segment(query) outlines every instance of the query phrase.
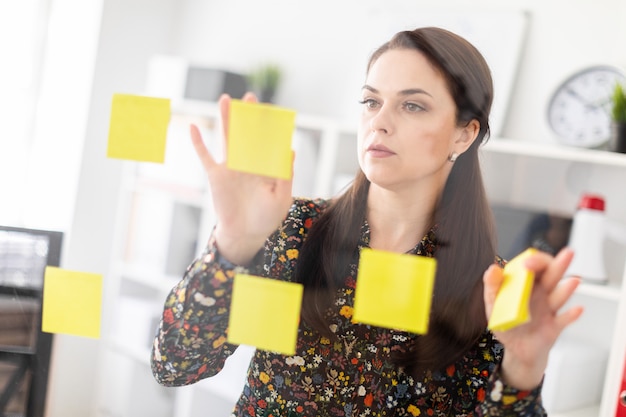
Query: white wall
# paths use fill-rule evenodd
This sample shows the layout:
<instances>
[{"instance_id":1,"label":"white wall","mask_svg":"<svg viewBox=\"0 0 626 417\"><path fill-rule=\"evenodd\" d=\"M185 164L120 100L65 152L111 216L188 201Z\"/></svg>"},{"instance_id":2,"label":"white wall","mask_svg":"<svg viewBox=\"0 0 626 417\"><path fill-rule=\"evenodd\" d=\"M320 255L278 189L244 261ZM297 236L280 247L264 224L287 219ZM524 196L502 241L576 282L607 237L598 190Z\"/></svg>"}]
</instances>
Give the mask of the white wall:
<instances>
[{"instance_id":1,"label":"white wall","mask_svg":"<svg viewBox=\"0 0 626 417\"><path fill-rule=\"evenodd\" d=\"M287 78L277 97L278 103L304 112L346 118L354 118L367 55L380 43L377 37L389 24L389 17L398 9L398 20L406 21L406 11L414 10L417 21L421 11L432 9L448 11L485 9L526 10L531 13L526 46L522 54L518 77L510 104L510 111L501 136L530 141L554 141L546 122L546 107L551 93L564 78L585 66L596 64L611 64L626 68L626 52L619 41L625 38L626 3L619 0L512 0L505 2L498 0L480 0L472 2L470 9L464 0L390 0L383 3L373 0L321 0L314 2L295 2L287 0L243 1L220 1L184 0L184 23L180 31L179 54L192 61L243 71L265 60L276 60L284 66ZM495 32L494 37L503 35Z\"/></svg>"},{"instance_id":2,"label":"white wall","mask_svg":"<svg viewBox=\"0 0 626 417\"><path fill-rule=\"evenodd\" d=\"M172 53L171 43L176 33L172 28L176 21L176 0L104 0L100 25L100 35L93 78L93 84L86 129L84 133L84 144L73 219L61 265L66 269L98 273L104 276L102 333L106 332L116 307L109 299L110 286L106 286L115 234L114 214L117 207L123 161L106 158L106 154L111 98L114 93L139 94L143 91L148 60L154 54ZM100 340L64 335L55 335L47 416L52 417L79 416L84 417L92 416L96 393L99 351ZM75 36L83 35L79 31Z\"/></svg>"},{"instance_id":3,"label":"white wall","mask_svg":"<svg viewBox=\"0 0 626 417\"><path fill-rule=\"evenodd\" d=\"M351 119L364 72L365 57L376 45L368 42L381 12L415 5L415 13L419 13L421 7L465 8L466 2L459 0L420 1L412 0L388 0L381 7L373 0L319 0L315 2L296 2L292 0L102 0L104 4L100 39L73 222L63 267L102 273L106 280L114 235L113 213L117 208L121 163L104 158L111 95L116 92L140 93L143 89L147 60L154 54L176 54L193 61L244 72L257 63L270 59L280 62L287 71L287 78L277 97L279 103L304 112ZM562 79L585 65L603 63L626 66L626 53L620 41L625 38L626 6L622 0L509 0L504 6L502 0L477 0L471 3L475 7L506 7L527 9L531 14L529 33L511 103L510 114L504 127L504 136L528 141L553 141L545 121L545 109L550 94ZM91 416L96 387L94 380L98 357L98 341L59 336L55 348L51 398L50 417ZM114 308L105 289L103 315L104 332Z\"/></svg>"}]
</instances>

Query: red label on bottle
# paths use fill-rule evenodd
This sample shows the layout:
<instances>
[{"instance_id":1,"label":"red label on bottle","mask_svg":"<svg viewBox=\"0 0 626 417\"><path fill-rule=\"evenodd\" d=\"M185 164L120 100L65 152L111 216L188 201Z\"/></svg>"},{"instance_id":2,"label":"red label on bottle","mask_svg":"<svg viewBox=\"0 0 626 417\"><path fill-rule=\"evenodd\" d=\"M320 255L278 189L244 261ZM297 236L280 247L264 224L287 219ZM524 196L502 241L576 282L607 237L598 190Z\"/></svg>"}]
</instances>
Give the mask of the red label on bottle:
<instances>
[{"instance_id":1,"label":"red label on bottle","mask_svg":"<svg viewBox=\"0 0 626 417\"><path fill-rule=\"evenodd\" d=\"M598 195L590 194L584 194L579 202L578 209L588 209L600 211L604 211L605 207L605 203L604 198Z\"/></svg>"}]
</instances>

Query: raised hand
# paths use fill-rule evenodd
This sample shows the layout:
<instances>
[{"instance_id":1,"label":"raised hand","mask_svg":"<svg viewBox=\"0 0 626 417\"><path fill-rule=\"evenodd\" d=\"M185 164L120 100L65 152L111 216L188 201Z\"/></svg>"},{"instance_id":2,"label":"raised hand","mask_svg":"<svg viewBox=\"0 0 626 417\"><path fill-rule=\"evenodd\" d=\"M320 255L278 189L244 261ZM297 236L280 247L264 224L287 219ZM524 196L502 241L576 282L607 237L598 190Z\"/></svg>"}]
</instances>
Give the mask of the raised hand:
<instances>
[{"instance_id":1,"label":"raised hand","mask_svg":"<svg viewBox=\"0 0 626 417\"><path fill-rule=\"evenodd\" d=\"M266 177L227 169L226 158L218 163L205 146L199 130L194 124L190 129L193 146L207 174L217 221L215 233L216 241L221 255L235 264L244 265L250 261L262 246L265 240L283 221L292 203L292 181ZM218 101L223 129L222 135L224 155L227 156L229 106L231 98L227 95L222 95ZM248 102L257 102L256 97L248 92L242 99Z\"/></svg>"},{"instance_id":2,"label":"raised hand","mask_svg":"<svg viewBox=\"0 0 626 417\"><path fill-rule=\"evenodd\" d=\"M504 332L494 332L495 336L506 347L502 365L502 374L506 383L518 389L532 389L539 385L546 369L549 352L563 330L579 318L583 310L580 306L571 307L564 311L560 311L572 295L580 282L580 278L562 278L573 256L572 249L564 248L555 258L544 252L539 252L528 258L525 262L527 268L535 272L535 281L530 301L530 321ZM484 288L484 295L487 318L491 314L496 296L503 280L503 269L496 265L491 265L483 276Z\"/></svg>"}]
</instances>

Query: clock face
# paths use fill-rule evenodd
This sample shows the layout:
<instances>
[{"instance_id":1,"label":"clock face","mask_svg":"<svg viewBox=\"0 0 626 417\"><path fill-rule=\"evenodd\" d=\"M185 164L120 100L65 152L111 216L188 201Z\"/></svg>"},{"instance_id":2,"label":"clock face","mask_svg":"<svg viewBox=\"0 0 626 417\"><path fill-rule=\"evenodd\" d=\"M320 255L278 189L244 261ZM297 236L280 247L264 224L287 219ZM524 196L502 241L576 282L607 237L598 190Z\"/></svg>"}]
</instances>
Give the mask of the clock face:
<instances>
[{"instance_id":1,"label":"clock face","mask_svg":"<svg viewBox=\"0 0 626 417\"><path fill-rule=\"evenodd\" d=\"M562 142L568 145L591 148L601 146L609 140L610 136L611 116L611 97L616 83L626 84L626 75L619 69L608 66L597 66L588 68L573 75L562 83L553 94L548 109L548 121L551 128Z\"/></svg>"}]
</instances>

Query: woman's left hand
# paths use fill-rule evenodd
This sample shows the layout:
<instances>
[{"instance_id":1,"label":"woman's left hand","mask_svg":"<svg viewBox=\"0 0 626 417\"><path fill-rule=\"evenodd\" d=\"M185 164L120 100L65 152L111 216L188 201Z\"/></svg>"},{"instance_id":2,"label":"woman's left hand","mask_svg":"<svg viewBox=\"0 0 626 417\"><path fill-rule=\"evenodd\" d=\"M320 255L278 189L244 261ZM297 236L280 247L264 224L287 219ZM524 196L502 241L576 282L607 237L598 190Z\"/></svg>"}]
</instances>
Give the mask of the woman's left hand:
<instances>
[{"instance_id":1,"label":"woman's left hand","mask_svg":"<svg viewBox=\"0 0 626 417\"><path fill-rule=\"evenodd\" d=\"M533 389L539 385L544 375L550 350L563 330L579 318L583 310L581 306L576 306L560 311L573 294L580 282L579 278L562 278L574 255L571 249L565 248L554 257L544 252L537 252L525 260L526 267L535 273L535 280L529 304L530 320L523 324L503 332L494 332L495 337L506 347L501 369L503 379L508 385L521 390ZM487 317L491 315L495 299L503 280L503 269L495 264L488 268L483 277L484 287L484 298Z\"/></svg>"}]
</instances>

